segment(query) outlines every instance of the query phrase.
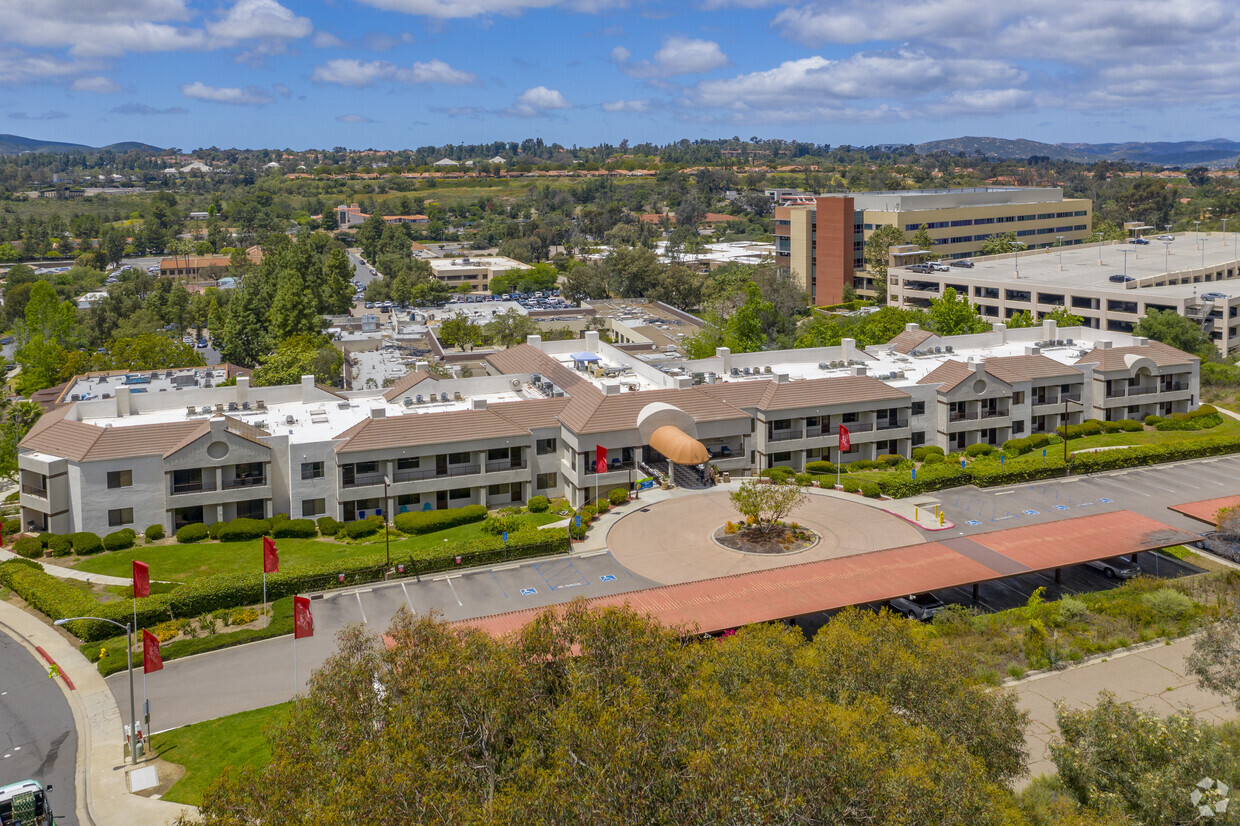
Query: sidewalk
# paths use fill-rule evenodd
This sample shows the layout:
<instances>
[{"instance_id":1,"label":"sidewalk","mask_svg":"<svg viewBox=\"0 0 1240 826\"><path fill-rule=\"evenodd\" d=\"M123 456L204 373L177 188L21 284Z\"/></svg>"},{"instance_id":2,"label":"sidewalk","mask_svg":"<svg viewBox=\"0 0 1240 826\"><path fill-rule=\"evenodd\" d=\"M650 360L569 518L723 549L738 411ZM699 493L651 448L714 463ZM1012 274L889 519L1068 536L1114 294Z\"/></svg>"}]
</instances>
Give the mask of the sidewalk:
<instances>
[{"instance_id":1,"label":"sidewalk","mask_svg":"<svg viewBox=\"0 0 1240 826\"><path fill-rule=\"evenodd\" d=\"M1024 785L1037 776L1056 772L1050 758L1048 744L1058 733L1054 703L1061 701L1071 708L1093 707L1099 691L1110 690L1118 701L1131 703L1144 710L1164 716L1191 706L1198 718L1213 724L1238 718L1237 710L1224 697L1198 688L1194 678L1186 675L1183 659L1192 649L1192 638L1183 638L1167 644L1159 642L1062 670L1034 676L1010 686L1021 706L1030 715L1025 735L1030 757L1030 773L1019 785Z\"/></svg>"},{"instance_id":2,"label":"sidewalk","mask_svg":"<svg viewBox=\"0 0 1240 826\"><path fill-rule=\"evenodd\" d=\"M131 586L133 579L91 573L55 564L48 560L40 560L45 572L58 578L79 580L97 584ZM0 562L23 558L13 552L0 548Z\"/></svg>"},{"instance_id":3,"label":"sidewalk","mask_svg":"<svg viewBox=\"0 0 1240 826\"><path fill-rule=\"evenodd\" d=\"M33 652L36 645L47 652L74 685L74 691L61 678L56 681L72 709L79 740L76 762L76 795L75 808L79 822L85 826L164 826L183 812L194 813L194 808L129 794L127 783L127 764L123 762L121 713L104 679L73 645L45 623L9 603L0 602L0 625Z\"/></svg>"}]
</instances>

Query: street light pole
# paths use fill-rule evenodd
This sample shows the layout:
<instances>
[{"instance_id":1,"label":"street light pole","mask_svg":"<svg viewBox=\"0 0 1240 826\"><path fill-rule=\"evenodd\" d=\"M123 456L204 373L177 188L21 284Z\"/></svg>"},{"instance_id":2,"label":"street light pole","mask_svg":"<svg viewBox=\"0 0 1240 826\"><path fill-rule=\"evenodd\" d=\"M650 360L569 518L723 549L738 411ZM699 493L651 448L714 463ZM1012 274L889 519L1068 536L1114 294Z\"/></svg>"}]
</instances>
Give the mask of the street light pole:
<instances>
[{"instance_id":1,"label":"street light pole","mask_svg":"<svg viewBox=\"0 0 1240 826\"><path fill-rule=\"evenodd\" d=\"M384 523L385 541L386 557L387 561L386 568L391 569L390 546L389 524L390 514L390 500L388 491L390 482L388 475L385 474L383 478L384 490Z\"/></svg>"},{"instance_id":2,"label":"street light pole","mask_svg":"<svg viewBox=\"0 0 1240 826\"><path fill-rule=\"evenodd\" d=\"M1103 234L1101 231L1094 233L1098 241L1098 245L1099 265L1103 264L1102 263L1102 244Z\"/></svg>"},{"instance_id":3,"label":"street light pole","mask_svg":"<svg viewBox=\"0 0 1240 826\"><path fill-rule=\"evenodd\" d=\"M1065 468L1065 477L1070 474L1068 462L1068 443L1069 411L1068 407L1070 400L1068 394L1064 394L1063 433L1063 460ZM1072 402L1079 405L1083 407L1083 402Z\"/></svg>"},{"instance_id":4,"label":"street light pole","mask_svg":"<svg viewBox=\"0 0 1240 826\"><path fill-rule=\"evenodd\" d=\"M105 618L87 616L59 619L54 621L54 625L61 626L73 621L86 620L102 621L124 629L126 633L126 646L129 687L131 729L130 758L131 765L136 765L137 738L135 697L132 652L132 635L134 630L128 623L124 624Z\"/></svg>"},{"instance_id":5,"label":"street light pole","mask_svg":"<svg viewBox=\"0 0 1240 826\"><path fill-rule=\"evenodd\" d=\"M1059 268L1062 272L1062 259L1063 235L1057 235L1058 244L1059 250Z\"/></svg>"},{"instance_id":6,"label":"street light pole","mask_svg":"<svg viewBox=\"0 0 1240 826\"><path fill-rule=\"evenodd\" d=\"M1200 246L1200 229L1199 229L1201 221L1196 219L1193 223L1194 223L1196 230L1196 243Z\"/></svg>"}]
</instances>

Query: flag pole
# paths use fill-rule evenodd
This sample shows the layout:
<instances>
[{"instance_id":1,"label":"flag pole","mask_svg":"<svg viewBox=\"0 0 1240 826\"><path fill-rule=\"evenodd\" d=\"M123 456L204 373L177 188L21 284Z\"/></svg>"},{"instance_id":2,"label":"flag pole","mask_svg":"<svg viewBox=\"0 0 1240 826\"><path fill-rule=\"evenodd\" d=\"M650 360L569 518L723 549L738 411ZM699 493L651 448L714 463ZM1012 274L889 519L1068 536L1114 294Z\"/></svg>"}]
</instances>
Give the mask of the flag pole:
<instances>
[{"instance_id":1,"label":"flag pole","mask_svg":"<svg viewBox=\"0 0 1240 826\"><path fill-rule=\"evenodd\" d=\"M293 645L294 684L294 696L296 696L299 687L298 682L297 653L296 655L296 634L294 634Z\"/></svg>"},{"instance_id":2,"label":"flag pole","mask_svg":"<svg viewBox=\"0 0 1240 826\"><path fill-rule=\"evenodd\" d=\"M146 710L147 706L146 670L145 665L145 645L144 647L144 660L143 677L142 682L144 703L143 701L144 718L143 722L145 723ZM136 608L136 602L137 598L136 591L136 581L135 583L133 601L133 626L135 630L135 637L137 633ZM145 737L149 738L149 733L145 730L150 726L144 726L143 733ZM135 743L136 741L136 731L135 733Z\"/></svg>"},{"instance_id":3,"label":"flag pole","mask_svg":"<svg viewBox=\"0 0 1240 826\"><path fill-rule=\"evenodd\" d=\"M266 572L264 569L263 576L263 612L265 620L264 628L269 627L269 616L267 606Z\"/></svg>"}]
</instances>

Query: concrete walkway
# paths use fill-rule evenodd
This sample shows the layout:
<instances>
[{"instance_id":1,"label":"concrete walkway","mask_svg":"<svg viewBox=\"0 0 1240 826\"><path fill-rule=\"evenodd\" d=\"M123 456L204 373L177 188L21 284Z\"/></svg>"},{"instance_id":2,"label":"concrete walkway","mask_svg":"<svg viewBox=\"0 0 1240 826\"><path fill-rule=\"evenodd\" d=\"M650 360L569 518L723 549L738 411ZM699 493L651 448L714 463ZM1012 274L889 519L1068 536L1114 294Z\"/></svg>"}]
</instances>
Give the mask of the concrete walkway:
<instances>
[{"instance_id":1,"label":"concrete walkway","mask_svg":"<svg viewBox=\"0 0 1240 826\"><path fill-rule=\"evenodd\" d=\"M1011 686L1021 706L1029 715L1026 737L1030 758L1030 774L1021 784L1036 776L1055 773L1047 745L1057 733L1055 702L1064 702L1068 708L1092 708L1100 691L1110 690L1119 701L1132 703L1142 709L1162 716L1191 707L1198 717L1209 723L1223 722L1240 716L1225 697L1198 689L1194 678L1186 675L1184 660L1192 647L1192 638L1184 638L1169 643L1153 643L1066 669L1033 676Z\"/></svg>"},{"instance_id":2,"label":"concrete walkway","mask_svg":"<svg viewBox=\"0 0 1240 826\"><path fill-rule=\"evenodd\" d=\"M58 578L79 580L95 584L132 586L132 579L97 574L78 570L54 563L50 560L44 559L39 561L43 566L45 572ZM23 558L8 550L0 549L0 562Z\"/></svg>"},{"instance_id":3,"label":"concrete walkway","mask_svg":"<svg viewBox=\"0 0 1240 826\"><path fill-rule=\"evenodd\" d=\"M194 808L130 794L127 785L127 765L123 760L123 726L121 713L104 679L77 649L54 628L16 606L0 601L0 624L34 654L36 645L48 653L75 688L71 689L64 679L56 679L56 684L64 693L72 711L78 735L75 808L78 823L88 826L164 826L183 812L192 813Z\"/></svg>"}]
</instances>

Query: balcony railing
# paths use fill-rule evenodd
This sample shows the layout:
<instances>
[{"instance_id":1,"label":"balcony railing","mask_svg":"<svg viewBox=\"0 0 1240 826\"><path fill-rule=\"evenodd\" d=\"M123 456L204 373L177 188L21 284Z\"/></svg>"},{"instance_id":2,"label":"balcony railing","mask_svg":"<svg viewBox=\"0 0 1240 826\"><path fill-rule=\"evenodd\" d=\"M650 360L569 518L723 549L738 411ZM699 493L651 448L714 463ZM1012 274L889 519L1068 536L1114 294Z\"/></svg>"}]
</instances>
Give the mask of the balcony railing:
<instances>
[{"instance_id":1,"label":"balcony railing","mask_svg":"<svg viewBox=\"0 0 1240 826\"><path fill-rule=\"evenodd\" d=\"M1171 382L1161 387L1159 392L1171 392L1189 390L1189 384L1185 382Z\"/></svg>"},{"instance_id":2,"label":"balcony railing","mask_svg":"<svg viewBox=\"0 0 1240 826\"><path fill-rule=\"evenodd\" d=\"M459 465L449 466L441 472L435 468L423 468L396 470L392 475L391 479L392 483L419 481L431 479L463 476L481 473L481 465ZM353 482L341 484L346 488L352 488L373 485L381 485L383 481L383 474L368 474L356 476Z\"/></svg>"},{"instance_id":3,"label":"balcony railing","mask_svg":"<svg viewBox=\"0 0 1240 826\"><path fill-rule=\"evenodd\" d=\"M46 499L47 497L47 490L44 488L29 484L22 484L22 493Z\"/></svg>"},{"instance_id":4,"label":"balcony railing","mask_svg":"<svg viewBox=\"0 0 1240 826\"><path fill-rule=\"evenodd\" d=\"M523 459L514 463L510 460L503 460L505 461L489 462L486 465L486 473L499 472L509 470L517 470L526 468L527 464Z\"/></svg>"},{"instance_id":5,"label":"balcony railing","mask_svg":"<svg viewBox=\"0 0 1240 826\"><path fill-rule=\"evenodd\" d=\"M393 483L416 481L432 478L437 475L435 469L431 468L415 468L409 469L396 470L393 474L392 479Z\"/></svg>"},{"instance_id":6,"label":"balcony railing","mask_svg":"<svg viewBox=\"0 0 1240 826\"><path fill-rule=\"evenodd\" d=\"M871 432L876 428L873 422L853 422L851 423L843 423L843 425L851 434L867 432ZM833 433L838 436L838 424Z\"/></svg>"},{"instance_id":7,"label":"balcony railing","mask_svg":"<svg viewBox=\"0 0 1240 826\"><path fill-rule=\"evenodd\" d=\"M803 438L803 431L799 430L778 430L769 432L768 437L768 441L785 441Z\"/></svg>"},{"instance_id":8,"label":"balcony railing","mask_svg":"<svg viewBox=\"0 0 1240 826\"><path fill-rule=\"evenodd\" d=\"M951 411L949 414L949 422L957 422L977 419L978 415L977 411Z\"/></svg>"},{"instance_id":9,"label":"balcony railing","mask_svg":"<svg viewBox=\"0 0 1240 826\"><path fill-rule=\"evenodd\" d=\"M636 469L637 462L631 460L629 461L621 461L608 463L607 473ZM597 473L596 468L593 462L589 460L584 471L585 475L593 475Z\"/></svg>"},{"instance_id":10,"label":"balcony railing","mask_svg":"<svg viewBox=\"0 0 1240 826\"><path fill-rule=\"evenodd\" d=\"M263 486L267 484L267 478L265 476L247 477L237 477L223 480L223 489L228 490L241 488Z\"/></svg>"},{"instance_id":11,"label":"balcony railing","mask_svg":"<svg viewBox=\"0 0 1240 826\"><path fill-rule=\"evenodd\" d=\"M881 431L886 430L898 429L908 427L909 423L907 419L878 419L876 429Z\"/></svg>"},{"instance_id":12,"label":"balcony railing","mask_svg":"<svg viewBox=\"0 0 1240 826\"><path fill-rule=\"evenodd\" d=\"M1006 417L1010 415L1010 411L1004 408L988 409L989 408L980 410L980 418L985 419Z\"/></svg>"},{"instance_id":13,"label":"balcony railing","mask_svg":"<svg viewBox=\"0 0 1240 826\"><path fill-rule=\"evenodd\" d=\"M1159 392L1157 386L1134 386L1132 387L1124 386L1109 389L1106 395L1107 398L1119 398L1127 396L1132 396L1147 395Z\"/></svg>"},{"instance_id":14,"label":"balcony railing","mask_svg":"<svg viewBox=\"0 0 1240 826\"><path fill-rule=\"evenodd\" d=\"M383 482L384 474L380 473L371 473L367 474L355 474L354 478L352 482L344 482L342 487L350 488L374 485L381 485Z\"/></svg>"},{"instance_id":15,"label":"balcony railing","mask_svg":"<svg viewBox=\"0 0 1240 826\"><path fill-rule=\"evenodd\" d=\"M176 483L171 484L171 495L175 495L215 491L215 487L213 481L200 480L192 482Z\"/></svg>"},{"instance_id":16,"label":"balcony railing","mask_svg":"<svg viewBox=\"0 0 1240 826\"><path fill-rule=\"evenodd\" d=\"M825 433L829 434L829 428L815 427L807 427L805 431L805 435L807 438L820 436Z\"/></svg>"}]
</instances>

